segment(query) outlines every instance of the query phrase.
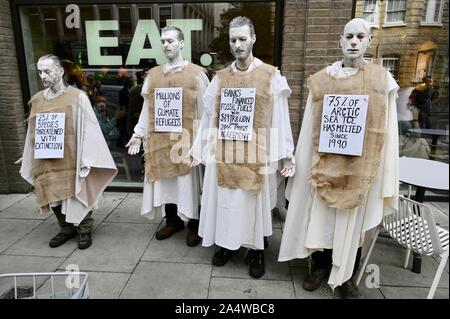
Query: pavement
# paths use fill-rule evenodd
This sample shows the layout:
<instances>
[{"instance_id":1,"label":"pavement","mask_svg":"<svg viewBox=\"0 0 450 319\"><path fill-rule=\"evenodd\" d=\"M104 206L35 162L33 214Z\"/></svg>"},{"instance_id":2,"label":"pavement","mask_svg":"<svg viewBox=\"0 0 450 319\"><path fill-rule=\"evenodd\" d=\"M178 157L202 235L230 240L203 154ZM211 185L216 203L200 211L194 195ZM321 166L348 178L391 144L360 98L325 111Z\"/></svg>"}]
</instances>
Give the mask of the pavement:
<instances>
[{"instance_id":1,"label":"pavement","mask_svg":"<svg viewBox=\"0 0 450 319\"><path fill-rule=\"evenodd\" d=\"M97 210L92 214L95 219L92 246L86 250L78 250L76 238L57 248L50 248L48 242L58 231L57 219L51 214L40 215L34 211L35 202L33 193L0 195L0 274L10 273L47 272L65 271L67 266L76 267L88 273L89 292L90 298L115 299L119 298L228 299L326 299L339 298L339 294L331 290L326 283L313 293L302 289L302 282L306 274L308 263L306 259L280 263L277 259L284 221L284 212L273 211L273 235L269 239L269 247L265 250L266 274L260 279L250 278L245 261L245 248L222 268L211 265L215 247L188 247L185 242L187 229L163 241L155 240L155 232L166 223L161 218L150 220L139 215L142 193L105 192ZM378 266L380 271L380 286L369 288L364 277L359 288L363 298L374 299L425 299L436 271L439 257L423 257L421 274L411 272L412 259L408 269L401 268L405 250L386 237L379 237L369 264ZM449 224L449 202L431 202L437 223L448 230ZM449 299L449 267L447 263L435 295L438 299ZM50 285L47 278L37 278L38 294L48 292ZM11 289L11 278L2 278L0 282L0 297ZM19 285L27 286L31 283L20 277ZM61 278L59 285L65 289Z\"/></svg>"}]
</instances>

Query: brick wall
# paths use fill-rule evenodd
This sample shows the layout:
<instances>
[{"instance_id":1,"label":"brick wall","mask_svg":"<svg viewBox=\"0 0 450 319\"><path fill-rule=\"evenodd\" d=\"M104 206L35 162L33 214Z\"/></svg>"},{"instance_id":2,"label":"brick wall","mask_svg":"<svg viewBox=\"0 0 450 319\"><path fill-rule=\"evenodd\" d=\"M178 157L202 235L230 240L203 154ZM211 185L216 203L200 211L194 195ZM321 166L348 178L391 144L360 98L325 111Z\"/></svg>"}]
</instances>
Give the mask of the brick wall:
<instances>
[{"instance_id":1,"label":"brick wall","mask_svg":"<svg viewBox=\"0 0 450 319\"><path fill-rule=\"evenodd\" d=\"M15 43L13 33L10 9L10 4L8 0L0 0L0 193L27 192L30 190L29 185L18 175L20 166L13 163L22 156L23 146L25 138L26 128L24 121L24 110L17 63Z\"/></svg>"},{"instance_id":2,"label":"brick wall","mask_svg":"<svg viewBox=\"0 0 450 319\"><path fill-rule=\"evenodd\" d=\"M308 93L305 83L307 78L314 73L341 58L341 51L338 46L339 38L344 26L352 17L353 0L334 1L330 0L286 0L284 14L282 61L282 72L287 78L293 93L289 101L291 124L294 137L294 143L296 143L300 130L301 122Z\"/></svg>"}]
</instances>

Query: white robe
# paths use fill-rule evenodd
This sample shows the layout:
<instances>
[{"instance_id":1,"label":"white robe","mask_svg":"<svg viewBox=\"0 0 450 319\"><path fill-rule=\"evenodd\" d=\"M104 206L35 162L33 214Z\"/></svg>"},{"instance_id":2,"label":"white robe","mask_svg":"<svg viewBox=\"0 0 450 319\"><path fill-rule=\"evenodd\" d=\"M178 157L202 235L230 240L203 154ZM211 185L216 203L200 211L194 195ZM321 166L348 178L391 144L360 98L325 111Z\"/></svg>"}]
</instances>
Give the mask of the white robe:
<instances>
[{"instance_id":1,"label":"white robe","mask_svg":"<svg viewBox=\"0 0 450 319\"><path fill-rule=\"evenodd\" d=\"M76 104L72 106L73 114L73 125L76 135L76 165L75 196L67 199L49 204L50 208L61 205L61 211L65 216L66 222L71 223L77 226L85 217L89 211L96 208L99 199L102 193L109 183L113 180L117 173L117 169L106 142L90 102L86 94L80 90L79 98ZM32 185L34 185L34 179L32 175L32 163L34 155L34 146L31 140L29 125L27 132L21 166L20 173L23 178ZM84 167L90 167L89 174L84 178L79 177L80 169ZM41 213L49 211L49 207L40 208Z\"/></svg>"},{"instance_id":2,"label":"white robe","mask_svg":"<svg viewBox=\"0 0 450 319\"><path fill-rule=\"evenodd\" d=\"M215 140L206 138L208 129L215 128L214 120L216 111L215 107L216 95L219 83L216 76L207 89L204 96L205 111L201 121L200 128L191 153L195 158L206 165L200 216L199 235L203 238L202 245L208 247L215 244L231 250L235 250L242 246L252 249L264 249L263 237L272 235L272 222L271 209L276 205L276 174L272 173L265 178L260 191L225 188L218 186L216 162L209 160L207 154L215 144ZM288 97L292 94L285 78L278 71L271 81L271 91L274 96L271 127L278 129L276 139L270 146L269 159L277 167L278 161L292 155L294 148L288 110ZM262 64L261 60L255 59L249 67L248 72ZM235 63L231 66L236 73Z\"/></svg>"},{"instance_id":3,"label":"white robe","mask_svg":"<svg viewBox=\"0 0 450 319\"><path fill-rule=\"evenodd\" d=\"M396 93L399 86L388 72L387 84L389 93L386 97L386 137L382 152L382 159L379 168L363 204L359 208L351 209L337 209L328 207L310 183L310 170L312 163L313 150L312 139L312 104L311 95L308 96L307 102L295 155L296 159L296 175L288 180L286 191L286 197L289 201L289 207L285 222L278 261L286 261L297 258L305 258L315 251L320 251L324 249L333 249L333 264L328 283L333 289L351 278L356 258L357 249L362 246L365 234L369 230L380 224L383 216L397 210L399 177L398 168L398 134L396 104ZM343 78L356 74L357 68L342 68L342 62L338 61L327 68L328 74L336 78Z\"/></svg>"},{"instance_id":4,"label":"white robe","mask_svg":"<svg viewBox=\"0 0 450 319\"><path fill-rule=\"evenodd\" d=\"M184 221L191 219L199 219L199 211L202 176L200 167L196 167L191 169L187 175L169 178L163 178L154 182L149 182L145 177L144 182L143 196L141 210L141 214L150 219L154 219L158 213L165 217L165 212L164 208L165 204L172 203L178 205L178 216ZM147 77L143 85L142 94L144 101L143 107L137 124L134 129L135 134L143 138L145 144L148 133L148 99L154 97L149 97L147 91L149 78ZM194 120L194 128L195 128L203 112L203 101L202 97L205 90L209 83L207 76L202 72L196 77L198 91L197 92L197 109L198 119ZM164 73L181 71L188 61L183 61L182 63L175 65L164 64ZM196 130L194 129L194 138Z\"/></svg>"}]
</instances>

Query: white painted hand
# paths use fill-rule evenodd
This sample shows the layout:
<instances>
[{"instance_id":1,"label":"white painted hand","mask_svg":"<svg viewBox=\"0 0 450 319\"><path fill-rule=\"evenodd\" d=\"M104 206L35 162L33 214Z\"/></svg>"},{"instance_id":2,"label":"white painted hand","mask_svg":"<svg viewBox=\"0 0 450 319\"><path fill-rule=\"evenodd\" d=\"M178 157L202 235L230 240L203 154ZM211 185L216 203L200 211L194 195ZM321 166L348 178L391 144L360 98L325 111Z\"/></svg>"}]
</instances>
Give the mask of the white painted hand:
<instances>
[{"instance_id":1,"label":"white painted hand","mask_svg":"<svg viewBox=\"0 0 450 319\"><path fill-rule=\"evenodd\" d=\"M292 156L291 156L284 159L283 160L284 163L283 168L280 173L281 173L282 176L286 177L290 177L294 176L295 172L295 158Z\"/></svg>"},{"instance_id":2,"label":"white painted hand","mask_svg":"<svg viewBox=\"0 0 450 319\"><path fill-rule=\"evenodd\" d=\"M129 142L124 146L127 147L128 147L128 154L130 155L134 155L139 153L142 142L141 138L136 137L132 137Z\"/></svg>"},{"instance_id":3,"label":"white painted hand","mask_svg":"<svg viewBox=\"0 0 450 319\"><path fill-rule=\"evenodd\" d=\"M200 161L198 161L191 156L190 159L189 164L188 164L190 168L192 168L198 166L200 163Z\"/></svg>"},{"instance_id":4,"label":"white painted hand","mask_svg":"<svg viewBox=\"0 0 450 319\"><path fill-rule=\"evenodd\" d=\"M88 166L86 167L81 167L79 174L79 175L81 178L85 178L87 177L89 173L91 168Z\"/></svg>"}]
</instances>

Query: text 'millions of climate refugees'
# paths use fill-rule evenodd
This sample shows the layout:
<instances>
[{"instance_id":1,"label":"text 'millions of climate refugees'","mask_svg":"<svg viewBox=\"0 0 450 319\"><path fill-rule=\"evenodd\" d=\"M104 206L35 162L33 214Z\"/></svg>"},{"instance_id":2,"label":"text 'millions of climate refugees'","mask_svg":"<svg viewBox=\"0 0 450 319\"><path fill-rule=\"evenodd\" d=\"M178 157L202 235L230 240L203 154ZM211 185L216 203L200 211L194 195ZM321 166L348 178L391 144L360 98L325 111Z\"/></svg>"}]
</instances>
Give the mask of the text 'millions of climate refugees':
<instances>
[{"instance_id":1,"label":"text 'millions of climate refugees'","mask_svg":"<svg viewBox=\"0 0 450 319\"><path fill-rule=\"evenodd\" d=\"M183 95L182 88L180 87L178 88L156 88L154 93L155 111L155 132L182 132L183 126L182 115Z\"/></svg>"}]
</instances>

